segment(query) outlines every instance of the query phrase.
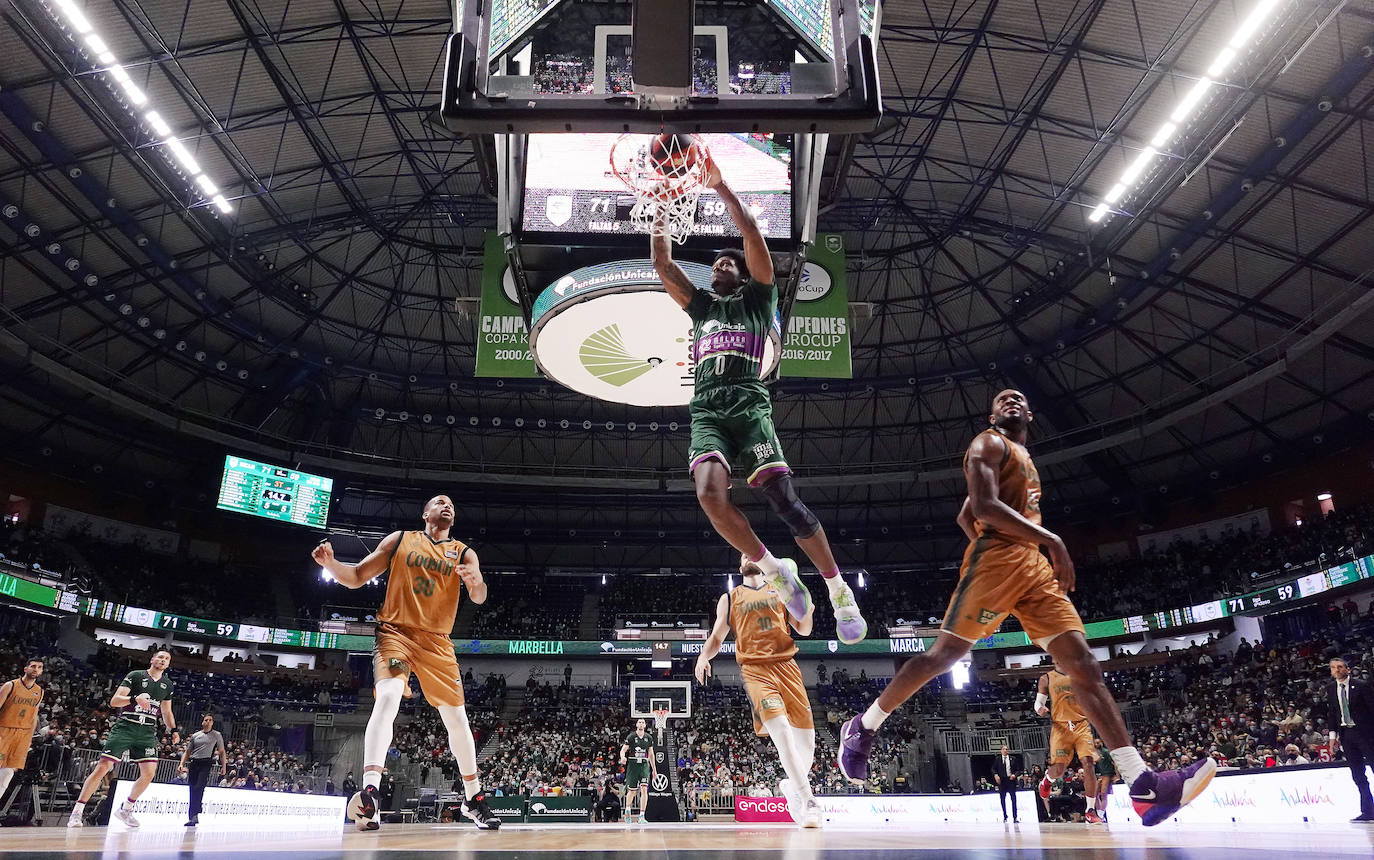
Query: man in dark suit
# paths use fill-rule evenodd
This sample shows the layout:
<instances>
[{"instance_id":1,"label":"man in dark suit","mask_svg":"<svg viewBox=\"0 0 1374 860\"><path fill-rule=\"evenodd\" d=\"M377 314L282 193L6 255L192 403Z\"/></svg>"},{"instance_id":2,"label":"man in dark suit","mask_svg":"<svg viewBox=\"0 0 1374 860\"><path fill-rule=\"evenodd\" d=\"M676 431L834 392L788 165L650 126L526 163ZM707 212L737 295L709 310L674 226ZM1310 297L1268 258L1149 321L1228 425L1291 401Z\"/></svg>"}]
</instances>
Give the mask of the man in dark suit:
<instances>
[{"instance_id":1,"label":"man in dark suit","mask_svg":"<svg viewBox=\"0 0 1374 860\"><path fill-rule=\"evenodd\" d=\"M1003 745L994 764L994 779L998 789L1004 821L1007 821L1006 807L1008 794L1010 794L1013 820L1019 823L1016 794L1017 786L1017 779L1020 769L1015 759L1010 755L1008 746Z\"/></svg>"},{"instance_id":2,"label":"man in dark suit","mask_svg":"<svg viewBox=\"0 0 1374 860\"><path fill-rule=\"evenodd\" d=\"M1332 729L1330 735L1334 747L1343 749L1360 797L1361 809L1354 821L1374 822L1374 801L1366 771L1366 766L1374 766L1374 684L1351 677L1349 667L1344 659L1335 658L1330 661L1330 670L1333 681L1327 687L1329 710L1328 724Z\"/></svg>"}]
</instances>

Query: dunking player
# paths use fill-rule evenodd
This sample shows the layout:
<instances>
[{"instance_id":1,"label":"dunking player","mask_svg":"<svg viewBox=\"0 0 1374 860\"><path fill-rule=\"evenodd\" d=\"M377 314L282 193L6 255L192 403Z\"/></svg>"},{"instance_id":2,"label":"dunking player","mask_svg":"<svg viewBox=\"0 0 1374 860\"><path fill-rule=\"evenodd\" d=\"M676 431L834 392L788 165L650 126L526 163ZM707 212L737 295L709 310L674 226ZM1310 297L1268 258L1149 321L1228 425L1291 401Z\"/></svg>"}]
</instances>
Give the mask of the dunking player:
<instances>
[{"instance_id":1,"label":"dunking player","mask_svg":"<svg viewBox=\"0 0 1374 860\"><path fill-rule=\"evenodd\" d=\"M642 718L637 720L635 732L626 739L620 752L620 763L627 769L625 778L626 794L624 804L624 822L629 823L634 819L633 810L633 799L637 796L640 801L640 811L637 823L646 824L647 800L647 793L651 776L657 776L657 770L653 752L653 741L646 735L646 721Z\"/></svg>"},{"instance_id":2,"label":"dunking player","mask_svg":"<svg viewBox=\"0 0 1374 860\"><path fill-rule=\"evenodd\" d=\"M694 394L690 403L691 441L688 456L699 502L718 533L748 560L757 564L781 596L789 614L798 622L811 611L811 597L791 559L774 557L760 540L744 515L729 497L732 466L737 466L793 534L794 539L819 570L828 587L840 640L850 645L864 639L868 628L855 602L852 590L843 580L821 523L798 497L773 424L770 394L760 377L765 344L775 318L778 297L772 261L756 220L723 180L716 165L708 163L705 186L715 189L742 235L744 248L719 251L712 267L712 292L697 289L671 255L671 242L665 234L651 238L652 261L669 294L687 312L693 323Z\"/></svg>"},{"instance_id":3,"label":"dunking player","mask_svg":"<svg viewBox=\"0 0 1374 860\"><path fill-rule=\"evenodd\" d=\"M24 768L32 742L38 717L38 711L44 692L38 681L42 674L44 665L43 660L35 657L26 662L21 676L0 685L0 799L1 801L16 771Z\"/></svg>"},{"instance_id":4,"label":"dunking player","mask_svg":"<svg viewBox=\"0 0 1374 860\"><path fill-rule=\"evenodd\" d=\"M396 717L410 673L415 672L427 700L436 707L447 730L450 746L458 763L466 797L461 812L481 829L498 829L502 821L492 814L479 781L475 744L467 716L461 675L450 638L463 585L473 603L485 603L488 592L475 551L449 535L456 515L453 501L443 494L428 500L423 510L424 530L391 533L365 558L354 566L337 561L328 539L315 548L311 556L341 584L355 590L383 573L389 574L385 599L379 612L374 653L375 701L364 736L364 781L362 814L357 817L359 829L376 830L381 798L379 788Z\"/></svg>"},{"instance_id":5,"label":"dunking player","mask_svg":"<svg viewBox=\"0 0 1374 860\"><path fill-rule=\"evenodd\" d=\"M1207 757L1182 769L1160 773L1150 770L1132 744L1118 708L1103 680L1100 667L1087 645L1081 620L1066 594L1074 588L1074 566L1060 537L1041 526L1039 476L1025 446L1032 415L1024 393L1004 389L993 398L989 428L974 438L963 461L968 493L957 520L971 540L940 633L932 649L907 661L868 710L843 724L838 766L850 781L864 780L875 732L889 714L934 677L950 670L977 640L995 631L1007 614L1014 613L1033 642L1050 653L1056 665L1069 674L1079 702L1108 745L1112 758L1146 827L1162 822L1199 795L1215 775L1217 762ZM1041 544L1049 548L1050 560L1040 554Z\"/></svg>"},{"instance_id":6,"label":"dunking player","mask_svg":"<svg viewBox=\"0 0 1374 860\"><path fill-rule=\"evenodd\" d=\"M1042 716L1051 714L1050 751L1050 765L1038 787L1040 797L1048 802L1052 788L1052 781L1060 778L1076 754L1082 769L1085 799L1095 801L1085 810L1085 820L1093 825L1103 823L1096 807L1097 796L1095 763L1096 749L1091 728L1074 692L1071 678L1056 668L1040 676L1035 704L1035 712Z\"/></svg>"},{"instance_id":7,"label":"dunking player","mask_svg":"<svg viewBox=\"0 0 1374 860\"><path fill-rule=\"evenodd\" d=\"M801 636L810 634L813 623L813 608L800 620L787 618L778 590L767 581L756 563L742 560L742 583L718 599L714 626L696 662L695 673L698 683L705 684L711 673L710 661L719 651L730 628L735 632L737 662L754 717L756 732L772 737L787 777L778 784L794 820L808 828L820 827L823 812L814 795L809 779L815 753L815 731L809 700L799 668L794 658L798 648L787 628L788 620Z\"/></svg>"},{"instance_id":8,"label":"dunking player","mask_svg":"<svg viewBox=\"0 0 1374 860\"><path fill-rule=\"evenodd\" d=\"M128 752L129 760L138 764L139 776L132 788L126 801L112 814L127 827L136 829L140 825L132 813L135 803L153 780L157 769L157 728L159 715L170 732L173 745L180 745L180 735L176 728L172 705L173 682L164 676L172 657L168 650L159 650L154 653L147 670L134 670L128 673L110 699L110 706L120 710L115 723L110 730L96 767L85 781L69 818L67 827L82 827L85 805L107 774Z\"/></svg>"}]
</instances>

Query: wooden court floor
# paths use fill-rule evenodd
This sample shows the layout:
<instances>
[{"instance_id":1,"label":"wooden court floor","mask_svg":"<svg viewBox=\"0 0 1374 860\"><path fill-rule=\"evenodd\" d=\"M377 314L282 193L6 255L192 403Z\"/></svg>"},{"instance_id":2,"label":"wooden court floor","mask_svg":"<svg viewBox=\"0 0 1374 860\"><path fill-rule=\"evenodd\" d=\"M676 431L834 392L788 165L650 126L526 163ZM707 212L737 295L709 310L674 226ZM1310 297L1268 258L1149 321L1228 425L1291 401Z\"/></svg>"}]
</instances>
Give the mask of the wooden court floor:
<instances>
[{"instance_id":1,"label":"wooden court floor","mask_svg":"<svg viewBox=\"0 0 1374 860\"><path fill-rule=\"evenodd\" d=\"M481 832L467 825L412 824L386 826L379 832L260 833L248 831L176 831L110 832L100 826L71 830L61 827L0 829L0 856L26 858L136 858L173 855L248 860L244 855L309 860L346 856L352 860L374 857L396 860L407 854L442 852L451 857L514 858L518 857L607 856L622 860L675 857L715 860L732 857L784 857L805 860L861 854L865 858L987 858L994 857L1111 858L1374 857L1374 825L1279 827L1186 827L1166 824L1152 830L1057 824L1029 828L946 825L932 831L894 826L860 829L829 826L822 830L801 830L793 826L697 823L646 825L509 825L496 832Z\"/></svg>"}]
</instances>

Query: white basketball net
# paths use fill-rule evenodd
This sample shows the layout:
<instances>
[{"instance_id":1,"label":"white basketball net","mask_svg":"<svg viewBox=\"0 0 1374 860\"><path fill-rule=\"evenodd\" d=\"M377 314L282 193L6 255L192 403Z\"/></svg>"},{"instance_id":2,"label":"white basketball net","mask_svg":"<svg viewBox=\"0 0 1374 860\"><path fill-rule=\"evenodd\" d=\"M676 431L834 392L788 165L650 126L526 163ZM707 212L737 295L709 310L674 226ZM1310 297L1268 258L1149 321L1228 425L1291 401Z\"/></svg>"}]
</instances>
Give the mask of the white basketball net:
<instances>
[{"instance_id":1,"label":"white basketball net","mask_svg":"<svg viewBox=\"0 0 1374 860\"><path fill-rule=\"evenodd\" d=\"M658 732L661 737L666 728L670 712L666 709L654 709L652 715Z\"/></svg>"},{"instance_id":2,"label":"white basketball net","mask_svg":"<svg viewBox=\"0 0 1374 860\"><path fill-rule=\"evenodd\" d=\"M671 171L664 171L649 158L653 136L624 134L617 139L611 150L610 157L612 171L638 198L630 213L631 220L637 230L656 236L668 236L671 241L681 244L688 238L694 225L697 202L702 191L708 162L708 153L704 143L699 140L688 148L694 152L684 152L680 145L687 135L673 135L669 137L668 160L678 160L683 166Z\"/></svg>"}]
</instances>

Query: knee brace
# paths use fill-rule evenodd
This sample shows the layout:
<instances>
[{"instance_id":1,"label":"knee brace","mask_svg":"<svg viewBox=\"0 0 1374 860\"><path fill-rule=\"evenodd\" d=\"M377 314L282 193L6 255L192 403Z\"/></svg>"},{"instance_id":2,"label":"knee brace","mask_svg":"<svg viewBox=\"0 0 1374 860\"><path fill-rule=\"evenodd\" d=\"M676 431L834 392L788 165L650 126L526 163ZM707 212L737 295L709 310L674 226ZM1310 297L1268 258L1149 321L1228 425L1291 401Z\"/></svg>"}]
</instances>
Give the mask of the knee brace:
<instances>
[{"instance_id":1,"label":"knee brace","mask_svg":"<svg viewBox=\"0 0 1374 860\"><path fill-rule=\"evenodd\" d=\"M758 487L758 491L795 537L805 539L815 534L820 526L819 520L800 500L794 491L791 475L781 474Z\"/></svg>"}]
</instances>

